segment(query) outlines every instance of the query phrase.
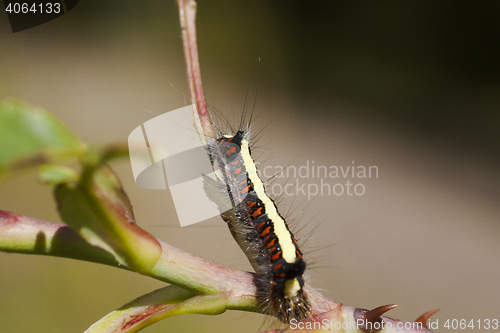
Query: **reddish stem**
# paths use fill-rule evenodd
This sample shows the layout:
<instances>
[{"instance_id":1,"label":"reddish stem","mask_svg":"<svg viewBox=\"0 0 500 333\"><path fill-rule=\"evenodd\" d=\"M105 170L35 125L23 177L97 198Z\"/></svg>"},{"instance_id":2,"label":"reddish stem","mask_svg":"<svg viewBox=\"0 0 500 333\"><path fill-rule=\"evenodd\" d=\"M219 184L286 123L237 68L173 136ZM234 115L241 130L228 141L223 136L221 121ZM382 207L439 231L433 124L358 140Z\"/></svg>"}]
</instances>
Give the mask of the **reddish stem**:
<instances>
[{"instance_id":1,"label":"reddish stem","mask_svg":"<svg viewBox=\"0 0 500 333\"><path fill-rule=\"evenodd\" d=\"M196 2L193 0L177 0L179 8L180 21L183 43L188 81L190 90L191 100L195 108L194 113L195 123L204 136L210 135L213 131L209 113L206 104L203 91L197 45L195 20L196 14Z\"/></svg>"}]
</instances>

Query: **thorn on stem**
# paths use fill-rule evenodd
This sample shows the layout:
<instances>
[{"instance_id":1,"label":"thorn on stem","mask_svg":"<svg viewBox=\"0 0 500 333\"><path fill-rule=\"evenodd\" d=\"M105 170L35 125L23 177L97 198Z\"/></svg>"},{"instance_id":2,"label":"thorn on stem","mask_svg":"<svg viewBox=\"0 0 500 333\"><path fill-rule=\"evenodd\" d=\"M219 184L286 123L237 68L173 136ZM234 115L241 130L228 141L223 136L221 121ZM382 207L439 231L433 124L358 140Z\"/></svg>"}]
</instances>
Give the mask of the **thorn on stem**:
<instances>
[{"instance_id":1,"label":"thorn on stem","mask_svg":"<svg viewBox=\"0 0 500 333\"><path fill-rule=\"evenodd\" d=\"M438 312L440 310L438 309L434 309L436 310L431 310L426 312L416 319L414 322L421 322L424 328L428 328L427 326L427 322L431 316Z\"/></svg>"},{"instance_id":2,"label":"thorn on stem","mask_svg":"<svg viewBox=\"0 0 500 333\"><path fill-rule=\"evenodd\" d=\"M374 333L378 332L382 329L383 325L383 321L381 317L384 313L398 306L397 304L391 304L382 306L381 306L371 310L360 309L356 309L354 315L355 319L358 324L358 328L365 333ZM360 324L359 319L363 322Z\"/></svg>"}]
</instances>

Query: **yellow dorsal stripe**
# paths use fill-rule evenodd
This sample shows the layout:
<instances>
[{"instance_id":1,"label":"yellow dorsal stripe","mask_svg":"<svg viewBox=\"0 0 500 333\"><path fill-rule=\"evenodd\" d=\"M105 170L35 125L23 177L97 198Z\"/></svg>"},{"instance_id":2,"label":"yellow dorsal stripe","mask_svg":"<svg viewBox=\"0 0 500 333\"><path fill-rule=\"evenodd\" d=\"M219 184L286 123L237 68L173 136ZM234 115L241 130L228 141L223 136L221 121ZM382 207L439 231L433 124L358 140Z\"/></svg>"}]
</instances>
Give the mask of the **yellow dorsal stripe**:
<instances>
[{"instance_id":1,"label":"yellow dorsal stripe","mask_svg":"<svg viewBox=\"0 0 500 333\"><path fill-rule=\"evenodd\" d=\"M287 280L285 283L284 292L286 297L290 298L293 297L297 296L297 295L301 288L299 281L298 282L297 278L293 278L295 279Z\"/></svg>"},{"instance_id":2,"label":"yellow dorsal stripe","mask_svg":"<svg viewBox=\"0 0 500 333\"><path fill-rule=\"evenodd\" d=\"M285 222L278 213L274 204L264 191L264 186L257 173L257 169L249 151L248 142L246 139L242 139L241 144L241 152L246 172L248 177L252 183L257 196L264 204L266 213L269 218L273 223L274 230L281 248L284 260L288 263L295 263L297 258L295 251L296 251L295 246L292 240L292 236L286 226Z\"/></svg>"}]
</instances>

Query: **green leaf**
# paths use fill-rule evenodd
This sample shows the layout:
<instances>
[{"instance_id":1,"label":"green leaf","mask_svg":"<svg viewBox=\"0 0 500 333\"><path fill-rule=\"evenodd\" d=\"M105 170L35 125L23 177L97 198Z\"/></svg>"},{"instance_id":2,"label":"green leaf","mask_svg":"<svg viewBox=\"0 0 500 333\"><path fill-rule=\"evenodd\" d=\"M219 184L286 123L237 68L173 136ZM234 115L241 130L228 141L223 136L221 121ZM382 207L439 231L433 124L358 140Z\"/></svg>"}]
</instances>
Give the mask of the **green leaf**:
<instances>
[{"instance_id":1,"label":"green leaf","mask_svg":"<svg viewBox=\"0 0 500 333\"><path fill-rule=\"evenodd\" d=\"M90 327L85 333L122 333L126 332L129 333L136 332L160 320L177 315L188 314L200 314L215 315L220 314L226 311L228 300L228 294L222 294L197 296L190 292L175 286L168 286L145 295L123 306L119 309L109 314Z\"/></svg>"},{"instance_id":2,"label":"green leaf","mask_svg":"<svg viewBox=\"0 0 500 333\"><path fill-rule=\"evenodd\" d=\"M85 167L79 182L72 182L60 184L56 187L55 194L58 204L58 208L62 219L91 244L99 247L113 254L118 262L124 266L143 274L148 274L158 261L161 255L162 249L157 239L136 225L131 205L118 179L109 167L103 166L96 168L93 164Z\"/></svg>"},{"instance_id":3,"label":"green leaf","mask_svg":"<svg viewBox=\"0 0 500 333\"><path fill-rule=\"evenodd\" d=\"M16 101L5 101L0 103L0 176L12 169L16 169L44 164L51 161L65 157L79 155L84 151L85 147L79 139L61 123L58 119L48 112L40 108L32 107Z\"/></svg>"}]
</instances>

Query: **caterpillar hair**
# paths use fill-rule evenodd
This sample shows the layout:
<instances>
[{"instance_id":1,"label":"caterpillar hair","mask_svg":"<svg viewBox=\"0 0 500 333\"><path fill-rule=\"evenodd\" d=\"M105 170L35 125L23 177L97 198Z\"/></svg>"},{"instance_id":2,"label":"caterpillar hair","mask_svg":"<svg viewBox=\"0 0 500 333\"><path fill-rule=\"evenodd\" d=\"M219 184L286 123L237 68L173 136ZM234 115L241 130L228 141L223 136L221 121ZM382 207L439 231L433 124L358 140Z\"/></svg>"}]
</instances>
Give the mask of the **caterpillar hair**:
<instances>
[{"instance_id":1,"label":"caterpillar hair","mask_svg":"<svg viewBox=\"0 0 500 333\"><path fill-rule=\"evenodd\" d=\"M292 319L302 320L310 316L311 311L309 302L304 287L304 273L306 266L302 253L284 218L278 211L276 204L267 194L263 183L259 177L255 163L251 155L251 149L249 141L250 129L243 130L241 128L233 135L221 135L210 143L208 149L214 165L220 169L222 178L220 184L211 186L224 194L229 201L229 209L220 214L227 224L234 238L249 260L256 273L257 298L262 305L264 312L277 318L284 323L289 324Z\"/></svg>"}]
</instances>

